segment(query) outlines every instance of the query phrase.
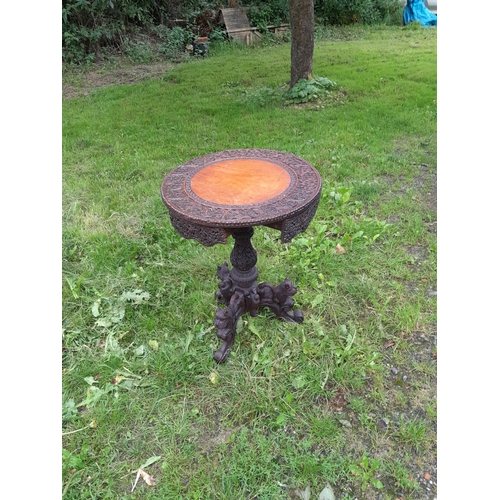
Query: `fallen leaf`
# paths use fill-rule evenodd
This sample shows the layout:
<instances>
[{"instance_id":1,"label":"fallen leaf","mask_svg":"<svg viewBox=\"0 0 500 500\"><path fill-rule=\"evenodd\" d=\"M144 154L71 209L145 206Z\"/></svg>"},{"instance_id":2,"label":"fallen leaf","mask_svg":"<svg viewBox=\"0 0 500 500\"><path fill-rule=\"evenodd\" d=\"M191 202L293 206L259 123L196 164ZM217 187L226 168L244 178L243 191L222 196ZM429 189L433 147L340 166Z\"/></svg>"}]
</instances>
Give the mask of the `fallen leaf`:
<instances>
[{"instance_id":1,"label":"fallen leaf","mask_svg":"<svg viewBox=\"0 0 500 500\"><path fill-rule=\"evenodd\" d=\"M156 483L155 480L155 478L142 469L140 469L139 472L140 475L146 483L150 486L154 487Z\"/></svg>"},{"instance_id":2,"label":"fallen leaf","mask_svg":"<svg viewBox=\"0 0 500 500\"><path fill-rule=\"evenodd\" d=\"M339 244L337 244L336 247L336 253L346 253L346 250Z\"/></svg>"},{"instance_id":3,"label":"fallen leaf","mask_svg":"<svg viewBox=\"0 0 500 500\"><path fill-rule=\"evenodd\" d=\"M326 486L321 492L319 498L319 500L335 500L335 496L332 488L330 484L328 482Z\"/></svg>"},{"instance_id":4,"label":"fallen leaf","mask_svg":"<svg viewBox=\"0 0 500 500\"><path fill-rule=\"evenodd\" d=\"M115 376L112 381L113 386L114 385L118 385L121 381L125 379L127 377L121 376Z\"/></svg>"},{"instance_id":5,"label":"fallen leaf","mask_svg":"<svg viewBox=\"0 0 500 500\"><path fill-rule=\"evenodd\" d=\"M99 308L100 303L100 299L94 303L92 307L92 313L94 317L98 317L100 315Z\"/></svg>"},{"instance_id":6,"label":"fallen leaf","mask_svg":"<svg viewBox=\"0 0 500 500\"><path fill-rule=\"evenodd\" d=\"M350 428L351 427L352 427L351 423L347 420L339 419L339 421L342 425Z\"/></svg>"},{"instance_id":7,"label":"fallen leaf","mask_svg":"<svg viewBox=\"0 0 500 500\"><path fill-rule=\"evenodd\" d=\"M123 300L129 300L133 302L135 304L139 304L149 300L150 296L148 292L140 290L141 289L137 289L132 292L126 292L122 293L121 298Z\"/></svg>"},{"instance_id":8,"label":"fallen leaf","mask_svg":"<svg viewBox=\"0 0 500 500\"><path fill-rule=\"evenodd\" d=\"M309 500L311 495L310 486L308 485L305 490L296 489L294 492L297 498L298 498L301 500Z\"/></svg>"},{"instance_id":9,"label":"fallen leaf","mask_svg":"<svg viewBox=\"0 0 500 500\"><path fill-rule=\"evenodd\" d=\"M218 381L219 377L217 373L216 372L212 372L209 376L209 380L214 384L216 384Z\"/></svg>"},{"instance_id":10,"label":"fallen leaf","mask_svg":"<svg viewBox=\"0 0 500 500\"><path fill-rule=\"evenodd\" d=\"M389 340L384 343L384 346L386 349L395 345L394 341L390 340Z\"/></svg>"},{"instance_id":11,"label":"fallen leaf","mask_svg":"<svg viewBox=\"0 0 500 500\"><path fill-rule=\"evenodd\" d=\"M424 479L428 481L432 480L431 479L431 475L430 474L426 472L425 474L424 472Z\"/></svg>"}]
</instances>

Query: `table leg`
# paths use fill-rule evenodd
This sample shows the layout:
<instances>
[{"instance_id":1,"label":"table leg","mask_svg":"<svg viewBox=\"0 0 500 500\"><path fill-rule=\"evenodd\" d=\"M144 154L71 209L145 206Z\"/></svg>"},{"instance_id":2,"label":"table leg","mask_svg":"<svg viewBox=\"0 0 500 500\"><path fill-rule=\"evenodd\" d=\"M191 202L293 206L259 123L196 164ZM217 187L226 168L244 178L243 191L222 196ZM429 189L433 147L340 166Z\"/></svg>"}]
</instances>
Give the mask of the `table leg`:
<instances>
[{"instance_id":1,"label":"table leg","mask_svg":"<svg viewBox=\"0 0 500 500\"><path fill-rule=\"evenodd\" d=\"M233 294L227 307L223 309L218 307L216 314L215 325L217 329L217 335L222 341L222 346L214 353L214 360L218 363L224 362L229 354L235 339L236 327L239 318L245 311L245 297L240 291L236 290Z\"/></svg>"},{"instance_id":2,"label":"table leg","mask_svg":"<svg viewBox=\"0 0 500 500\"><path fill-rule=\"evenodd\" d=\"M252 317L256 316L260 307L269 307L277 317L289 322L301 323L304 318L301 310L291 311L294 304L292 297L298 289L287 278L279 285L275 287L266 282L257 285L258 270L255 266L257 259L257 254L251 243L253 228L234 229L232 234L235 241L230 258L233 268L230 272L226 262L218 267L217 274L220 279L217 295L219 302L226 305L226 308L218 308L216 313L215 326L217 330L217 335L223 342L221 346L214 354L214 360L219 363L225 362L234 343L238 319L245 312L249 312Z\"/></svg>"}]
</instances>

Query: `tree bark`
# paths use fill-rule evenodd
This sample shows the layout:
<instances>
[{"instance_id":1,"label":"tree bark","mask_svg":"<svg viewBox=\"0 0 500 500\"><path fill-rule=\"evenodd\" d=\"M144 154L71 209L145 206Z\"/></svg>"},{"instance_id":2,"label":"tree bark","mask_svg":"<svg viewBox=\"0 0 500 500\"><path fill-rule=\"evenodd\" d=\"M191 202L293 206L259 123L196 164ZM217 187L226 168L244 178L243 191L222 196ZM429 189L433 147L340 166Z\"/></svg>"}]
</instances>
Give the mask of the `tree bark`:
<instances>
[{"instance_id":1,"label":"tree bark","mask_svg":"<svg viewBox=\"0 0 500 500\"><path fill-rule=\"evenodd\" d=\"M307 79L312 77L312 67L314 44L314 0L289 0L289 10L291 30L291 70L290 89L301 79Z\"/></svg>"}]
</instances>

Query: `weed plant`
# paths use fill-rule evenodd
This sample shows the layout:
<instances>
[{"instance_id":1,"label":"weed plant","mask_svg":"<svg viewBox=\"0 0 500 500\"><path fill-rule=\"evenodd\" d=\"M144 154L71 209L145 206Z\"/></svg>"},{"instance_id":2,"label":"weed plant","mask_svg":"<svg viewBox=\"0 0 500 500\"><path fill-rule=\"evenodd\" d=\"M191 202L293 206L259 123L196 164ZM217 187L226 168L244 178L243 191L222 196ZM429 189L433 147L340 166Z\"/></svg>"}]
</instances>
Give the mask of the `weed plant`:
<instances>
[{"instance_id":1,"label":"weed plant","mask_svg":"<svg viewBox=\"0 0 500 500\"><path fill-rule=\"evenodd\" d=\"M330 96L294 105L277 98L289 79L289 44L252 48L230 46L168 70L164 77L135 84L102 88L63 103L63 267L62 478L64 499L286 499L299 490L317 498L328 482L338 498L427 500L436 497L436 214L435 191L436 157L436 29L359 28L354 41L316 42L313 73L337 84ZM235 148L267 148L296 154L315 166L323 178L323 188L319 208L309 228L288 244L280 244L278 231L258 226L252 241L257 251L260 280L278 284L287 276L299 287L294 302L304 313L304 324L281 323L265 308L255 317L242 316L235 345L226 365L215 365L211 357L219 345L214 329L216 267L228 259L232 243L205 248L195 241L182 239L173 228L159 194L162 178L180 163L204 154ZM151 487L141 478L131 494L138 470L143 466L157 483Z\"/></svg>"}]
</instances>

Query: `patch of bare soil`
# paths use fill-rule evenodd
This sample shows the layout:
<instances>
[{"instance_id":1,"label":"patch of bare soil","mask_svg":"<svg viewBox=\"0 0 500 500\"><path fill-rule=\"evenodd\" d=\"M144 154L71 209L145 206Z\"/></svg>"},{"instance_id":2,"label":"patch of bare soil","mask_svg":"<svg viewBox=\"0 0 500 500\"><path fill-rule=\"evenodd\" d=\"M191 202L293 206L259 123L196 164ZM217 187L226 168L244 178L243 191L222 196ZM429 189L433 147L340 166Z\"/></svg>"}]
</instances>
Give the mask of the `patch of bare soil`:
<instances>
[{"instance_id":1,"label":"patch of bare soil","mask_svg":"<svg viewBox=\"0 0 500 500\"><path fill-rule=\"evenodd\" d=\"M164 62L160 62L152 64L142 64L130 66L122 66L112 69L105 67L96 67L90 70L74 72L69 71L67 75L63 75L63 82L62 91L64 99L71 99L88 95L93 90L97 88L113 85L121 85L132 84L151 79L162 77L175 64Z\"/></svg>"}]
</instances>

